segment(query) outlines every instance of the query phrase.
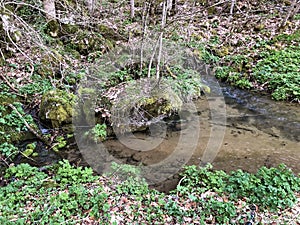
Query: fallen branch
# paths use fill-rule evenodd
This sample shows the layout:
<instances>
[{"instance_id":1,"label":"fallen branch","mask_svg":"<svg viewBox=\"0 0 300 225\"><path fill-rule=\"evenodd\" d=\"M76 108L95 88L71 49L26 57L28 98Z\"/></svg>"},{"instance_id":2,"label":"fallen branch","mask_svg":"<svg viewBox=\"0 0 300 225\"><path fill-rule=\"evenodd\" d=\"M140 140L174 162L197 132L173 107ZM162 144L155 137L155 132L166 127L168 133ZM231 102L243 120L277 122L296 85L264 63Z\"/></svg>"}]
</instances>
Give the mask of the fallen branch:
<instances>
[{"instance_id":1,"label":"fallen branch","mask_svg":"<svg viewBox=\"0 0 300 225\"><path fill-rule=\"evenodd\" d=\"M175 75L174 74L171 70L169 66L167 64L166 67L167 71L170 75L170 76L174 78L175 79L178 77Z\"/></svg>"},{"instance_id":2,"label":"fallen branch","mask_svg":"<svg viewBox=\"0 0 300 225\"><path fill-rule=\"evenodd\" d=\"M26 97L25 96L18 94L18 90L6 79L4 75L0 73L1 78L2 78L9 87L18 95L22 97Z\"/></svg>"},{"instance_id":3,"label":"fallen branch","mask_svg":"<svg viewBox=\"0 0 300 225\"><path fill-rule=\"evenodd\" d=\"M7 103L9 104L5 104L7 105L16 112L19 117L23 122L29 131L32 133L40 140L48 146L51 147L51 145L48 141L48 140L44 138L33 129L28 123L17 109L13 104Z\"/></svg>"}]
</instances>

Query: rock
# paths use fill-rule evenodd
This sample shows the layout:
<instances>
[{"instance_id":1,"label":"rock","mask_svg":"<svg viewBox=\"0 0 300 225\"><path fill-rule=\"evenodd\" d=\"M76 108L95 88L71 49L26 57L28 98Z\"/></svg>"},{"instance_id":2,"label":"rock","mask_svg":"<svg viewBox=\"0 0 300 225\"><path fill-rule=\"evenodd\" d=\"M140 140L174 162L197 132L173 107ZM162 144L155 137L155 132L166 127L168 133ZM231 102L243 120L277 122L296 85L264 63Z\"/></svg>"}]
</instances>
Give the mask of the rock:
<instances>
[{"instance_id":1,"label":"rock","mask_svg":"<svg viewBox=\"0 0 300 225\"><path fill-rule=\"evenodd\" d=\"M96 30L105 38L113 42L116 41L121 40L125 41L126 39L121 35L113 29L112 28L102 24L98 24L100 25L97 25Z\"/></svg>"},{"instance_id":2,"label":"rock","mask_svg":"<svg viewBox=\"0 0 300 225\"><path fill-rule=\"evenodd\" d=\"M87 55L94 52L104 52L109 49L113 48L114 44L111 40L107 39L98 33L86 30L78 30L75 35L74 35L70 38L64 40L63 39L64 45L66 45L68 49L76 50L78 52L82 55Z\"/></svg>"},{"instance_id":3,"label":"rock","mask_svg":"<svg viewBox=\"0 0 300 225\"><path fill-rule=\"evenodd\" d=\"M114 131L116 132L125 133L129 131L133 132L146 130L151 124L161 121L164 118L169 116L176 111L180 110L183 103L179 96L175 93L167 82L162 81L159 86L148 89L156 83L150 83L148 84L146 80L141 80L136 83L132 84L135 87L127 86L121 95L126 97L119 97L117 101L113 104L112 111L112 115L113 121L111 121L115 128ZM150 89L147 91L145 90Z\"/></svg>"},{"instance_id":4,"label":"rock","mask_svg":"<svg viewBox=\"0 0 300 225\"><path fill-rule=\"evenodd\" d=\"M68 93L64 91L58 90L52 90L48 92L47 92L43 95L42 100L40 107L39 117L42 121L46 122L50 122L50 124L53 128L57 128L64 124L70 124L72 121L73 112L74 112L73 108L75 103L76 97L74 94Z\"/></svg>"},{"instance_id":5,"label":"rock","mask_svg":"<svg viewBox=\"0 0 300 225\"><path fill-rule=\"evenodd\" d=\"M56 20L51 20L47 23L46 28L46 33L52 37L58 37L59 33L60 26L58 21Z\"/></svg>"},{"instance_id":6,"label":"rock","mask_svg":"<svg viewBox=\"0 0 300 225\"><path fill-rule=\"evenodd\" d=\"M37 73L43 77L54 76L60 73L60 64L63 59L63 56L59 53L56 51L52 51L53 54L44 55L40 62L40 63L37 68Z\"/></svg>"}]
</instances>

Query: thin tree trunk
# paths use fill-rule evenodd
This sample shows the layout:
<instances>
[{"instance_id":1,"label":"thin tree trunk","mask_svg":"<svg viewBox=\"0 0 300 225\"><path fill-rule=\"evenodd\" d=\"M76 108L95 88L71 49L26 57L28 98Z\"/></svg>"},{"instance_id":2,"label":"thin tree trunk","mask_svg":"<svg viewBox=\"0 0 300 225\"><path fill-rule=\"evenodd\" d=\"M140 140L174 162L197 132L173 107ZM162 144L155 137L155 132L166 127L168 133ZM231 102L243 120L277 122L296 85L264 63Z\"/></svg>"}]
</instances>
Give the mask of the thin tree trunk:
<instances>
[{"instance_id":1,"label":"thin tree trunk","mask_svg":"<svg viewBox=\"0 0 300 225\"><path fill-rule=\"evenodd\" d=\"M166 17L167 11L166 2L164 2L163 5L162 24L161 22L161 32L159 38L159 48L157 60L156 71L156 79L159 80L160 78L160 63L161 59L162 47L163 34L166 21Z\"/></svg>"},{"instance_id":2,"label":"thin tree trunk","mask_svg":"<svg viewBox=\"0 0 300 225\"><path fill-rule=\"evenodd\" d=\"M141 43L140 58L140 74L142 74L143 66L143 57L144 45L144 41L147 30L147 22L149 13L150 5L146 2L144 2L143 12L142 16L143 28L142 39Z\"/></svg>"},{"instance_id":3,"label":"thin tree trunk","mask_svg":"<svg viewBox=\"0 0 300 225\"><path fill-rule=\"evenodd\" d=\"M53 20L56 19L56 13L55 4L55 0L43 0L43 4L44 10L46 13L46 17L47 21Z\"/></svg>"},{"instance_id":4,"label":"thin tree trunk","mask_svg":"<svg viewBox=\"0 0 300 225\"><path fill-rule=\"evenodd\" d=\"M93 15L95 7L95 0L85 0L85 3L87 7L90 14L91 15Z\"/></svg>"},{"instance_id":5,"label":"thin tree trunk","mask_svg":"<svg viewBox=\"0 0 300 225\"><path fill-rule=\"evenodd\" d=\"M147 77L150 78L151 76L151 69L154 57L155 57L156 50L158 46L159 40L159 38L156 42L155 46L154 46L153 50L149 63L148 68L148 72Z\"/></svg>"},{"instance_id":6,"label":"thin tree trunk","mask_svg":"<svg viewBox=\"0 0 300 225\"><path fill-rule=\"evenodd\" d=\"M232 17L234 10L234 8L236 0L231 0L230 16L231 15Z\"/></svg>"},{"instance_id":7,"label":"thin tree trunk","mask_svg":"<svg viewBox=\"0 0 300 225\"><path fill-rule=\"evenodd\" d=\"M134 3L135 5L134 0L130 0L130 11L131 19L133 19L135 15L135 8Z\"/></svg>"}]
</instances>

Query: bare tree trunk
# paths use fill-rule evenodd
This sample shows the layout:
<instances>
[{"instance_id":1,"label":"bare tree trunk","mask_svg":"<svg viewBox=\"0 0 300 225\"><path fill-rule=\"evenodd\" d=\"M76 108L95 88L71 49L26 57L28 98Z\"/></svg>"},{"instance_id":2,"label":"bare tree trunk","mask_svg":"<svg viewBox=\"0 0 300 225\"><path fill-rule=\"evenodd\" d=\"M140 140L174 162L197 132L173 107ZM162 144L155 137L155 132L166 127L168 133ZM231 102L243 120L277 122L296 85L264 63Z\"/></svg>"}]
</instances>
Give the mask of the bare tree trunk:
<instances>
[{"instance_id":1,"label":"bare tree trunk","mask_svg":"<svg viewBox=\"0 0 300 225\"><path fill-rule=\"evenodd\" d=\"M142 17L143 25L143 29L141 45L140 58L140 74L142 74L143 66L143 58L144 44L144 40L147 30L147 23L149 12L150 6L148 2L144 2L143 12Z\"/></svg>"},{"instance_id":2,"label":"bare tree trunk","mask_svg":"<svg viewBox=\"0 0 300 225\"><path fill-rule=\"evenodd\" d=\"M231 4L230 13L231 17L233 14L234 8L236 0L231 0Z\"/></svg>"},{"instance_id":3,"label":"bare tree trunk","mask_svg":"<svg viewBox=\"0 0 300 225\"><path fill-rule=\"evenodd\" d=\"M43 0L43 4L44 10L46 14L46 17L47 21L53 20L56 19L56 13L55 4L55 0Z\"/></svg>"},{"instance_id":4,"label":"bare tree trunk","mask_svg":"<svg viewBox=\"0 0 300 225\"><path fill-rule=\"evenodd\" d=\"M135 5L134 0L130 0L130 12L131 10L130 15L132 20L133 19L135 15L135 8L134 3Z\"/></svg>"},{"instance_id":5,"label":"bare tree trunk","mask_svg":"<svg viewBox=\"0 0 300 225\"><path fill-rule=\"evenodd\" d=\"M147 77L150 78L151 76L151 69L153 61L155 56L156 50L158 46L159 40L157 40L155 45L153 49L153 50L149 63L148 68L148 72Z\"/></svg>"},{"instance_id":6,"label":"bare tree trunk","mask_svg":"<svg viewBox=\"0 0 300 225\"><path fill-rule=\"evenodd\" d=\"M166 2L164 2L163 5L162 24L161 22L161 31L159 39L159 48L157 60L156 71L156 79L159 80L160 78L160 63L161 59L162 45L163 33L166 21L166 17L167 11Z\"/></svg>"},{"instance_id":7,"label":"bare tree trunk","mask_svg":"<svg viewBox=\"0 0 300 225\"><path fill-rule=\"evenodd\" d=\"M91 15L93 15L95 7L95 0L85 0L85 3L87 7L90 14Z\"/></svg>"}]
</instances>

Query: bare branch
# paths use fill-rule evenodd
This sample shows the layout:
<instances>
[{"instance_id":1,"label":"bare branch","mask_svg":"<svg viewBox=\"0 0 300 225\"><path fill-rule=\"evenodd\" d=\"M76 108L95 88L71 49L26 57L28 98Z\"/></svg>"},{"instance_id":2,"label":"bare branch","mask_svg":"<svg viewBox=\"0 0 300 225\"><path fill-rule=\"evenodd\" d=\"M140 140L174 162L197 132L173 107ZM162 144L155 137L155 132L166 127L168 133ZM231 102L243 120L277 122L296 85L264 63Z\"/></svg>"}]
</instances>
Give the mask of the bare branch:
<instances>
[{"instance_id":1,"label":"bare branch","mask_svg":"<svg viewBox=\"0 0 300 225\"><path fill-rule=\"evenodd\" d=\"M34 134L37 138L47 145L50 146L51 146L49 142L34 130L35 129L31 127L24 118L23 114L22 116L21 114L14 105L9 103L8 105L7 103L8 106L16 112L19 117L23 122L29 131Z\"/></svg>"},{"instance_id":2,"label":"bare branch","mask_svg":"<svg viewBox=\"0 0 300 225\"><path fill-rule=\"evenodd\" d=\"M288 13L282 22L280 26L280 28L284 27L286 24L288 20L289 19L293 19L294 15L299 11L300 7L300 1L298 0L294 0L291 6L291 8L288 12Z\"/></svg>"}]
</instances>

